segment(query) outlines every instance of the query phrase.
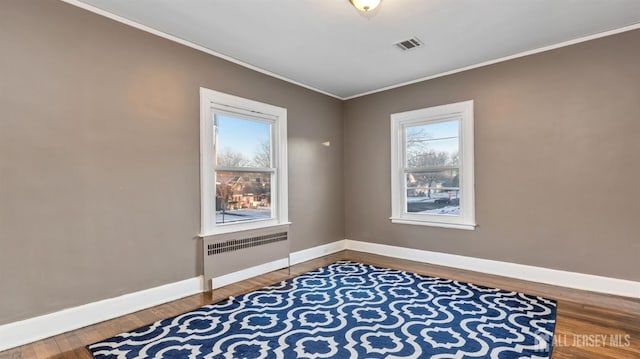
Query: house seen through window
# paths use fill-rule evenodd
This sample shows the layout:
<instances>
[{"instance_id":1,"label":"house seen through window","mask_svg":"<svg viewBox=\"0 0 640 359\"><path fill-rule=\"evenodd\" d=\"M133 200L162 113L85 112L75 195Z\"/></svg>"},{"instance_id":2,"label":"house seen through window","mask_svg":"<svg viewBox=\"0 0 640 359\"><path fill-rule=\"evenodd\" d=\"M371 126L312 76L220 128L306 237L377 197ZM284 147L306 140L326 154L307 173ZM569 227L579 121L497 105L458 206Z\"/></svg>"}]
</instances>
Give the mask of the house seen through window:
<instances>
[{"instance_id":1,"label":"house seen through window","mask_svg":"<svg viewBox=\"0 0 640 359\"><path fill-rule=\"evenodd\" d=\"M272 205L271 191L272 177L276 170L272 166L272 152L271 148L272 126L269 121L252 120L226 115L220 115L214 114L215 137L214 142L215 148L216 224L272 218Z\"/></svg>"},{"instance_id":2,"label":"house seen through window","mask_svg":"<svg viewBox=\"0 0 640 359\"><path fill-rule=\"evenodd\" d=\"M284 108L207 89L201 88L200 144L201 160L201 235L206 236L273 226L288 224L287 191L287 133L286 128L287 110Z\"/></svg>"},{"instance_id":3,"label":"house seen through window","mask_svg":"<svg viewBox=\"0 0 640 359\"><path fill-rule=\"evenodd\" d=\"M460 124L459 120L449 120L430 124L407 126L405 131L406 153L406 171L407 191L406 212L413 213L444 214L449 215L460 215L459 152L459 134Z\"/></svg>"}]
</instances>

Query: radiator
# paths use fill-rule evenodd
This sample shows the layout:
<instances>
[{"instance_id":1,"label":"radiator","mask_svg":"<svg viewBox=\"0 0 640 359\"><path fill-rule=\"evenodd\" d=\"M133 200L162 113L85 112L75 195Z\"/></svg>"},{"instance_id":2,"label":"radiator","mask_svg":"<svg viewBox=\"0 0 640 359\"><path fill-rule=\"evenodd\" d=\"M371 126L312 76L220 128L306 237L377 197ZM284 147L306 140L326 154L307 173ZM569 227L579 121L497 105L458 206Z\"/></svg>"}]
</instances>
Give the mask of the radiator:
<instances>
[{"instance_id":1,"label":"radiator","mask_svg":"<svg viewBox=\"0 0 640 359\"><path fill-rule=\"evenodd\" d=\"M205 283L210 284L213 289L221 286L216 284L215 278L257 266L278 261L288 263L290 243L288 236L288 224L261 229L243 231L205 237L203 241L204 247L204 273Z\"/></svg>"}]
</instances>

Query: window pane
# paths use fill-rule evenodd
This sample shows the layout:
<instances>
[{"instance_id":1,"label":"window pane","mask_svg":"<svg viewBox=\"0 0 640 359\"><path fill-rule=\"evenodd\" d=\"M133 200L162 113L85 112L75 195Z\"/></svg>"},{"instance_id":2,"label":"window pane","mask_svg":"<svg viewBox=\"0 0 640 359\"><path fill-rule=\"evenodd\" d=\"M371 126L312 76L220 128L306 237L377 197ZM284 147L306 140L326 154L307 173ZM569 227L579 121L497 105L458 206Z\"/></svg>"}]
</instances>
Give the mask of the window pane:
<instances>
[{"instance_id":1,"label":"window pane","mask_svg":"<svg viewBox=\"0 0 640 359\"><path fill-rule=\"evenodd\" d=\"M238 118L225 115L215 115L216 124L217 124L214 142L216 145L216 165L220 166L235 167L271 167L271 124L266 122L257 121Z\"/></svg>"},{"instance_id":2,"label":"window pane","mask_svg":"<svg viewBox=\"0 0 640 359\"><path fill-rule=\"evenodd\" d=\"M216 224L228 223L262 219L268 219L272 218L271 196L271 173L251 172L238 172L216 171Z\"/></svg>"},{"instance_id":3,"label":"window pane","mask_svg":"<svg viewBox=\"0 0 640 359\"><path fill-rule=\"evenodd\" d=\"M417 213L451 215L460 215L460 203L459 172L457 168L450 170L406 173L406 190L407 196L406 213Z\"/></svg>"},{"instance_id":4,"label":"window pane","mask_svg":"<svg viewBox=\"0 0 640 359\"><path fill-rule=\"evenodd\" d=\"M454 120L424 125L407 127L405 132L406 154L406 167L415 168L450 166L459 166L459 120Z\"/></svg>"}]
</instances>

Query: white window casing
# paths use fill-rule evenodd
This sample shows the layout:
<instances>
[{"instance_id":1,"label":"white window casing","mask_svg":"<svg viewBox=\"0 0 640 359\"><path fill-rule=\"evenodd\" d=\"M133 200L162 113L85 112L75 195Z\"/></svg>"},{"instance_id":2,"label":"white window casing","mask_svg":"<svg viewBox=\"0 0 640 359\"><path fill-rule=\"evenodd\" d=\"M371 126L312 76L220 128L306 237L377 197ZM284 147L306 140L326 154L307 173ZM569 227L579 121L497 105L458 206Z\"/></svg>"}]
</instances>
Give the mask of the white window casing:
<instances>
[{"instance_id":1,"label":"white window casing","mask_svg":"<svg viewBox=\"0 0 640 359\"><path fill-rule=\"evenodd\" d=\"M474 230L476 226L475 215L474 172L474 125L473 100L398 113L391 114L391 186L392 214L390 218L393 223L430 226L459 229ZM436 124L451 121L459 121L459 133L458 164L455 168L458 172L459 192L459 213L455 215L409 212L407 204L407 173L414 172L407 164L407 156L406 129L410 127Z\"/></svg>"},{"instance_id":2,"label":"white window casing","mask_svg":"<svg viewBox=\"0 0 640 359\"><path fill-rule=\"evenodd\" d=\"M204 88L200 88L200 180L201 212L201 237L233 232L288 224L287 143L287 110L284 108L219 92ZM272 163L270 168L227 168L215 165L215 148L214 119L215 115L231 115L239 118L265 122L271 124L271 157ZM248 171L271 173L271 218L230 223L216 223L216 172L225 170L237 172Z\"/></svg>"}]
</instances>

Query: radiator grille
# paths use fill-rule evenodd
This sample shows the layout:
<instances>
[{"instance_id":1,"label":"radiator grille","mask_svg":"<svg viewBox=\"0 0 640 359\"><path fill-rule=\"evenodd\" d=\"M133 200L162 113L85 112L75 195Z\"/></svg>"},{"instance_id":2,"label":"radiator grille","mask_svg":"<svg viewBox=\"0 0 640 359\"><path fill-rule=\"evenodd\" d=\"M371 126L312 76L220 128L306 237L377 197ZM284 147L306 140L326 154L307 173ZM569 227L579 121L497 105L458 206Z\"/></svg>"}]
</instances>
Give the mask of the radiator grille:
<instances>
[{"instance_id":1,"label":"radiator grille","mask_svg":"<svg viewBox=\"0 0 640 359\"><path fill-rule=\"evenodd\" d=\"M209 244L207 246L207 254L208 256L235 251L237 250L264 245L271 243L288 240L287 232L279 232L279 233L250 237Z\"/></svg>"}]
</instances>

